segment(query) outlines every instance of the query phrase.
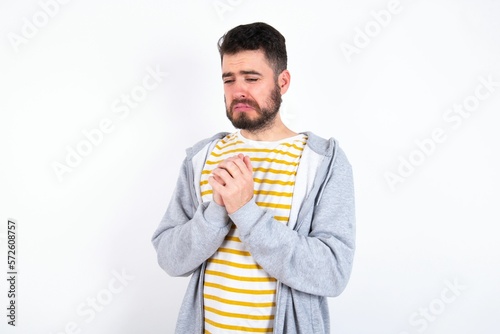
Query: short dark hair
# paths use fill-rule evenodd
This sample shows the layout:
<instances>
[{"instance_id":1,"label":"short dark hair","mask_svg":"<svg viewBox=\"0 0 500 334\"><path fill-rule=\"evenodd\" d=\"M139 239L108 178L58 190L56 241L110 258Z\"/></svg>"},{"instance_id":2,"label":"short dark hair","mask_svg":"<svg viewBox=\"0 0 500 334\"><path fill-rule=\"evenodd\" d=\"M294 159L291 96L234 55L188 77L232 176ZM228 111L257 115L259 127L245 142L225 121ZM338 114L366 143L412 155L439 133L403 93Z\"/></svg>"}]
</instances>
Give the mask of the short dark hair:
<instances>
[{"instance_id":1,"label":"short dark hair","mask_svg":"<svg viewBox=\"0 0 500 334\"><path fill-rule=\"evenodd\" d=\"M230 30L218 40L218 47L222 62L224 54L233 55L241 51L254 50L263 50L266 58L269 62L274 71L276 77L287 68L287 54L284 36L277 30L268 24L260 22L243 25L240 25Z\"/></svg>"}]
</instances>

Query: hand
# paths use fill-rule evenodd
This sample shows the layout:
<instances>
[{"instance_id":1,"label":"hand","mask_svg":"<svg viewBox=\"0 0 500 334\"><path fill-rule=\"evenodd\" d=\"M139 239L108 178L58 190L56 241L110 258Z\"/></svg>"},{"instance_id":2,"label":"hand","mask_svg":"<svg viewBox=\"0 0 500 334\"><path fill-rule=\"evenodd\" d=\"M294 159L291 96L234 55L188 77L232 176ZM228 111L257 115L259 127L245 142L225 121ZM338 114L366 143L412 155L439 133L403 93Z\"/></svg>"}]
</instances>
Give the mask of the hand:
<instances>
[{"instance_id":1,"label":"hand","mask_svg":"<svg viewBox=\"0 0 500 334\"><path fill-rule=\"evenodd\" d=\"M219 205L221 206L225 206L223 199L219 192L217 191L212 187L212 193L213 201ZM220 184L225 185L224 181L219 177L213 174L211 174L208 181L209 181L210 184L210 179L213 178L214 178L214 180Z\"/></svg>"},{"instance_id":2,"label":"hand","mask_svg":"<svg viewBox=\"0 0 500 334\"><path fill-rule=\"evenodd\" d=\"M254 193L253 170L249 157L242 154L223 160L212 172L212 176L207 179L213 190L213 197L217 204L221 201L230 215L243 206L253 198Z\"/></svg>"}]
</instances>

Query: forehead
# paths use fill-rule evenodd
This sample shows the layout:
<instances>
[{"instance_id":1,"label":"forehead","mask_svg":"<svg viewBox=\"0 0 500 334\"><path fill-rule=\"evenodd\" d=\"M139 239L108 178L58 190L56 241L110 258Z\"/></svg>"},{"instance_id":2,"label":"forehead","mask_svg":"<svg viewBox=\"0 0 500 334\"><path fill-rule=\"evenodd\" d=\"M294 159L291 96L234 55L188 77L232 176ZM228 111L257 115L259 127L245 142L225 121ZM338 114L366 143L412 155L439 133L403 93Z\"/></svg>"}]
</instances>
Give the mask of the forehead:
<instances>
[{"instance_id":1,"label":"forehead","mask_svg":"<svg viewBox=\"0 0 500 334\"><path fill-rule=\"evenodd\" d=\"M268 61L265 56L264 51L260 50L245 50L247 51L242 51L235 54L224 54L222 61L222 72L225 73L231 72L235 73L241 70L247 71L250 70L254 70L262 72L266 72L273 71Z\"/></svg>"}]
</instances>

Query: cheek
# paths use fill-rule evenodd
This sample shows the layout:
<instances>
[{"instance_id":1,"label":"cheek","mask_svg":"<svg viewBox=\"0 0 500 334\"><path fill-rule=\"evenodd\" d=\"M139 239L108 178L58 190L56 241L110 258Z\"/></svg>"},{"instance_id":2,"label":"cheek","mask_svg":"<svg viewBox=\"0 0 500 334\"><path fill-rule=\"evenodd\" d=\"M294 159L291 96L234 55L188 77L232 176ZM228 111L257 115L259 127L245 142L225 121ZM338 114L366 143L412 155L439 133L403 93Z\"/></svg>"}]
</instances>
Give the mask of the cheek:
<instances>
[{"instance_id":1,"label":"cheek","mask_svg":"<svg viewBox=\"0 0 500 334\"><path fill-rule=\"evenodd\" d=\"M230 102L233 98L233 94L231 89L226 87L224 87L224 97L225 101Z\"/></svg>"},{"instance_id":2,"label":"cheek","mask_svg":"<svg viewBox=\"0 0 500 334\"><path fill-rule=\"evenodd\" d=\"M255 95L253 95L255 101L261 106L266 105L269 99L269 91L265 90L261 90L261 91L255 93Z\"/></svg>"},{"instance_id":3,"label":"cheek","mask_svg":"<svg viewBox=\"0 0 500 334\"><path fill-rule=\"evenodd\" d=\"M225 97L224 96L224 100L226 108L229 108L231 104L232 100L232 99Z\"/></svg>"}]
</instances>

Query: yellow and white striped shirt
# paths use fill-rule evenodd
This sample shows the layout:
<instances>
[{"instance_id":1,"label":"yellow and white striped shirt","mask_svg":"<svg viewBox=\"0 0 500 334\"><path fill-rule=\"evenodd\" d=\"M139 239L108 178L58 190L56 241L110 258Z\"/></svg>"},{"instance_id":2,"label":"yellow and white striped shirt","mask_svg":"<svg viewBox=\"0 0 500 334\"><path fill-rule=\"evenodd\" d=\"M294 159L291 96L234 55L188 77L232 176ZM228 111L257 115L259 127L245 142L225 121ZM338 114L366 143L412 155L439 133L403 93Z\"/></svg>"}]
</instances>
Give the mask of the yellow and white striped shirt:
<instances>
[{"instance_id":1,"label":"yellow and white striped shirt","mask_svg":"<svg viewBox=\"0 0 500 334\"><path fill-rule=\"evenodd\" d=\"M205 273L204 294L205 333L269 333L273 331L273 323L275 311L276 279L268 275L255 261L239 238L238 230L234 225L220 247L208 261ZM212 201L212 190L207 180L211 172L222 161L237 154L242 153L249 156L253 167L254 185L254 199L257 205L273 211L274 216L277 221L287 224L289 219L296 174L302 152L308 137L303 134L275 142L252 141L245 138L238 131L223 138L219 141L205 162L200 181L202 202Z\"/></svg>"}]
</instances>

